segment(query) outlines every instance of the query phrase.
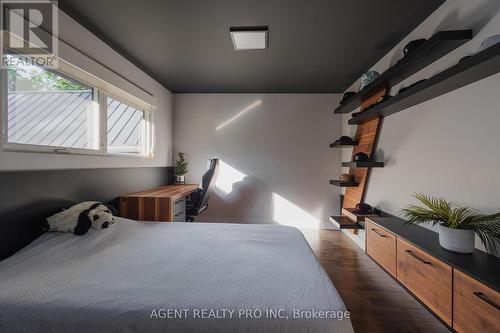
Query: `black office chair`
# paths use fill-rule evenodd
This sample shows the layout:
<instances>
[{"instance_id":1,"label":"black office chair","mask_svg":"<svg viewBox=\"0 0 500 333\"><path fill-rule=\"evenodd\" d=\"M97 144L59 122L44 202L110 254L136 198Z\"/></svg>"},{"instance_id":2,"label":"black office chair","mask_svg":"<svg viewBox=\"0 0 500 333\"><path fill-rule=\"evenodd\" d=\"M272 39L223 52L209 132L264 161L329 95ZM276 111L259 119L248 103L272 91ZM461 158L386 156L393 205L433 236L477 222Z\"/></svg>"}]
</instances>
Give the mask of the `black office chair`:
<instances>
[{"instance_id":1,"label":"black office chair","mask_svg":"<svg viewBox=\"0 0 500 333\"><path fill-rule=\"evenodd\" d=\"M196 216L200 215L203 212L208 208L208 201L216 182L219 170L219 161L216 157L209 160L209 167L206 173L203 175L201 184L199 188L194 192L192 194L189 201L187 202L186 211L186 220L189 222L193 222Z\"/></svg>"}]
</instances>

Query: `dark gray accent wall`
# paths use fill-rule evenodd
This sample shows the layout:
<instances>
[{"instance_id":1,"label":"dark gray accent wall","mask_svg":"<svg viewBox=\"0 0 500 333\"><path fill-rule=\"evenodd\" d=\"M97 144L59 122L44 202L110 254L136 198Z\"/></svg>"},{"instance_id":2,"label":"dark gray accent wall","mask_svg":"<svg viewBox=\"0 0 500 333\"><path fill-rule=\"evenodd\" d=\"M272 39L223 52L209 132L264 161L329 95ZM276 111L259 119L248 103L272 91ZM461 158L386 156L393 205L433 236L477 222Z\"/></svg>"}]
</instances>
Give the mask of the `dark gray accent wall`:
<instances>
[{"instance_id":1,"label":"dark gray accent wall","mask_svg":"<svg viewBox=\"0 0 500 333\"><path fill-rule=\"evenodd\" d=\"M75 203L85 201L95 201L110 202L116 206L118 196L126 194L173 183L173 168L169 167L151 168L92 169L37 171L15 172L0 172L0 259L4 259L28 244L42 234L41 227L45 218Z\"/></svg>"}]
</instances>

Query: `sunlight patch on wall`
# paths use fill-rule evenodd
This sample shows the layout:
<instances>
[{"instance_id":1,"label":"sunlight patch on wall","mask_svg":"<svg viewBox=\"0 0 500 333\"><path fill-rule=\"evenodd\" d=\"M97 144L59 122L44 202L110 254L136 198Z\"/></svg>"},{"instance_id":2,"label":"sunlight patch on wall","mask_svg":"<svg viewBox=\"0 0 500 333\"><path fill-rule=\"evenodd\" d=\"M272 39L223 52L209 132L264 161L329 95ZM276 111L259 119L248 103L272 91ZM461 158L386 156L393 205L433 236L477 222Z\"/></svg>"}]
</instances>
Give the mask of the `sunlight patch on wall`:
<instances>
[{"instance_id":1,"label":"sunlight patch on wall","mask_svg":"<svg viewBox=\"0 0 500 333\"><path fill-rule=\"evenodd\" d=\"M229 194L232 190L234 184L242 181L247 175L238 170L219 159L219 172L218 177L215 184L216 188L220 190L225 194Z\"/></svg>"},{"instance_id":2,"label":"sunlight patch on wall","mask_svg":"<svg viewBox=\"0 0 500 333\"><path fill-rule=\"evenodd\" d=\"M272 207L273 215L272 219L279 224L289 226L300 228L320 229L320 220L273 191L272 196ZM234 185L244 180L248 175L235 168L223 161L219 159L219 173L215 185L216 189L226 195L230 194L233 190Z\"/></svg>"},{"instance_id":3,"label":"sunlight patch on wall","mask_svg":"<svg viewBox=\"0 0 500 333\"><path fill-rule=\"evenodd\" d=\"M262 101L260 100L257 101L248 106L244 109L231 118L227 120L218 126L216 128L217 131L221 130L222 128L231 123L250 111L254 110L257 107L261 105L262 105Z\"/></svg>"},{"instance_id":4,"label":"sunlight patch on wall","mask_svg":"<svg viewBox=\"0 0 500 333\"><path fill-rule=\"evenodd\" d=\"M281 196L273 192L273 198L274 214L273 219L277 222L282 225L290 226L300 228L305 228L320 229L320 223L319 219L313 216L301 208L295 205Z\"/></svg>"}]
</instances>

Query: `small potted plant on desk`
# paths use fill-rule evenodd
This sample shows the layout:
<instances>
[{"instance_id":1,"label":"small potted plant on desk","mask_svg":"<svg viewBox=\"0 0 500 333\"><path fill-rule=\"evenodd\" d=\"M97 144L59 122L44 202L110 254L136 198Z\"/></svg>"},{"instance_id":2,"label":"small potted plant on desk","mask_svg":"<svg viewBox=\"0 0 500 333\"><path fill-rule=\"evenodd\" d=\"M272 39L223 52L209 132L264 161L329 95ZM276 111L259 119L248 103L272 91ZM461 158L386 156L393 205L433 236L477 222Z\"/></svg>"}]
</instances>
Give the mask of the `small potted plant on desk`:
<instances>
[{"instance_id":1,"label":"small potted plant on desk","mask_svg":"<svg viewBox=\"0 0 500 333\"><path fill-rule=\"evenodd\" d=\"M480 214L467 207L462 207L452 204L444 199L423 195L425 194L415 194L415 198L421 202L423 206L410 205L402 211L409 224L414 224L429 223L439 226L439 244L445 249L453 252L464 253L473 253L475 246L475 239L474 234L477 234L487 250L495 250L495 242L500 241L500 212L495 214L487 215Z\"/></svg>"},{"instance_id":2,"label":"small potted plant on desk","mask_svg":"<svg viewBox=\"0 0 500 333\"><path fill-rule=\"evenodd\" d=\"M176 161L175 174L175 183L178 184L185 184L185 176L188 172L188 163L185 159L185 153L181 152L178 152Z\"/></svg>"}]
</instances>

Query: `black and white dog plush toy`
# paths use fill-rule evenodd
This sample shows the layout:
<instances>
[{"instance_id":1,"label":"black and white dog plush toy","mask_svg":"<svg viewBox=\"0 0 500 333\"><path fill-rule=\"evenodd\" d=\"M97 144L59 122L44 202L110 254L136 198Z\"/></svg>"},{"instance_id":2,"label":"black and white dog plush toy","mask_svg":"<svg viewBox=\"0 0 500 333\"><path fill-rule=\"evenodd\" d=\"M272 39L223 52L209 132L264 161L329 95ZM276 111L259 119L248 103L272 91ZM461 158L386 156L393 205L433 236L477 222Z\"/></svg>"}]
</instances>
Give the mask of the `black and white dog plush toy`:
<instances>
[{"instance_id":1,"label":"black and white dog plush toy","mask_svg":"<svg viewBox=\"0 0 500 333\"><path fill-rule=\"evenodd\" d=\"M99 230L100 229L106 229L114 223L113 215L116 214L116 210L112 206L98 202L82 202L67 209L48 218L47 217L48 229L49 231L62 232L70 232L76 235L84 235L91 229Z\"/></svg>"}]
</instances>

